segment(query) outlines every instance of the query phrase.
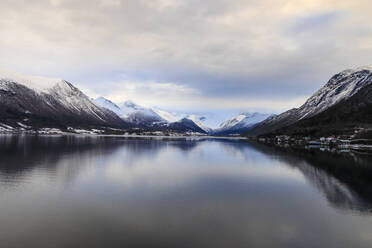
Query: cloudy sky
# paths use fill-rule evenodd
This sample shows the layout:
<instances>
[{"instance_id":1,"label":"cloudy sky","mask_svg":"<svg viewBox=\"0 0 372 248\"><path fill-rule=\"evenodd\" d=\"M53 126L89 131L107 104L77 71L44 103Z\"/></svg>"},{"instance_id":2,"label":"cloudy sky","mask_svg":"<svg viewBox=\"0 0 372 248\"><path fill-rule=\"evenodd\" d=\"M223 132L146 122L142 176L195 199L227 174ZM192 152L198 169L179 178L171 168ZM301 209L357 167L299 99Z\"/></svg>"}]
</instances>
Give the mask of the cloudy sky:
<instances>
[{"instance_id":1,"label":"cloudy sky","mask_svg":"<svg viewBox=\"0 0 372 248\"><path fill-rule=\"evenodd\" d=\"M344 69L372 64L372 23L370 19L372 2L365 0L78 0L0 0L1 15L0 22L0 66L26 74L65 78L94 98L101 95L118 102L130 99L139 104L183 111L252 111L279 112L299 105L334 74Z\"/></svg>"}]
</instances>

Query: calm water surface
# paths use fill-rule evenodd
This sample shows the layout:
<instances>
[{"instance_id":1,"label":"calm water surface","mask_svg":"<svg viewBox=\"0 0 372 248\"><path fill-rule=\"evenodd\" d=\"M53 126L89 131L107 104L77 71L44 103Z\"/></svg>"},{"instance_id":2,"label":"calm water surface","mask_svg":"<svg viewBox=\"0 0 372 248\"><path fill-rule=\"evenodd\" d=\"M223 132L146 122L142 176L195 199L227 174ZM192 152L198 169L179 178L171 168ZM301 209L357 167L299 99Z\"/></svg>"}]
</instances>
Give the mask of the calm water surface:
<instances>
[{"instance_id":1,"label":"calm water surface","mask_svg":"<svg viewBox=\"0 0 372 248\"><path fill-rule=\"evenodd\" d=\"M108 137L54 137L0 136L0 247L211 247L372 247L372 160L368 155L338 154L316 151L289 151L236 140L188 140L131 139Z\"/></svg>"}]
</instances>

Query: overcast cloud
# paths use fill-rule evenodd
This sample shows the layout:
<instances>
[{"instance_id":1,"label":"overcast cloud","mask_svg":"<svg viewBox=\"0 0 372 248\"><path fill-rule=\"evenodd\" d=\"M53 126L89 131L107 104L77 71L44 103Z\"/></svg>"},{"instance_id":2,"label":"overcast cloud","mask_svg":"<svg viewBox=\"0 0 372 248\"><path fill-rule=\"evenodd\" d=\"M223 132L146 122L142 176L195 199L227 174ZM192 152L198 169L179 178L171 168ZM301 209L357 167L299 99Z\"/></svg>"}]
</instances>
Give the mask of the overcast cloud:
<instances>
[{"instance_id":1,"label":"overcast cloud","mask_svg":"<svg viewBox=\"0 0 372 248\"><path fill-rule=\"evenodd\" d=\"M154 105L168 109L208 111L226 110L279 112L299 105L335 73L347 68L372 64L372 23L370 19L371 1L359 0L183 0L49 0L1 0L0 5L1 14L0 23L0 66L23 73L65 78L93 97L102 95L118 102L131 99L139 104Z\"/></svg>"}]
</instances>

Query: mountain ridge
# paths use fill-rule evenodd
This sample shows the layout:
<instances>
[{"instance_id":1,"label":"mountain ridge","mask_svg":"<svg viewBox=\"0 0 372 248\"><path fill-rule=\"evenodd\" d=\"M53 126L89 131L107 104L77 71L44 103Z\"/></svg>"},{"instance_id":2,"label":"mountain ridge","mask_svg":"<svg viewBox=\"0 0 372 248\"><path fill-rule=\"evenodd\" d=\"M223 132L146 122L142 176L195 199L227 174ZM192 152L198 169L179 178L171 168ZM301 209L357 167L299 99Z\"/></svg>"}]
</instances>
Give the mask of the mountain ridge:
<instances>
[{"instance_id":1,"label":"mountain ridge","mask_svg":"<svg viewBox=\"0 0 372 248\"><path fill-rule=\"evenodd\" d=\"M46 87L35 89L34 85L30 85L31 81L26 80L19 83L15 79L11 79L7 76L0 76L0 119L2 124L19 127L58 127L66 129L70 126L76 127L81 126L123 127L129 127L129 124L123 121L113 112L95 105L88 97L77 88L70 83L64 80L51 83Z\"/></svg>"},{"instance_id":2,"label":"mountain ridge","mask_svg":"<svg viewBox=\"0 0 372 248\"><path fill-rule=\"evenodd\" d=\"M216 135L240 135L257 136L267 134L284 134L289 133L296 134L335 132L349 131L354 128L371 126L372 92L372 66L364 66L353 69L346 69L332 76L327 83L306 100L304 104L299 107L288 110L278 115L265 114L256 112L243 112L236 116L223 121L218 128L212 129L204 124L205 117L197 114L176 114L155 108L148 108L138 105L132 101L127 101L117 104L103 97L91 99L71 83L63 79L28 76L0 70L0 131L9 127L16 127L20 129L30 129L44 127L56 127L64 129L71 127L106 127L123 129L136 129L154 131L209 134Z\"/></svg>"},{"instance_id":3,"label":"mountain ridge","mask_svg":"<svg viewBox=\"0 0 372 248\"><path fill-rule=\"evenodd\" d=\"M202 118L195 115L182 115L177 117L168 112L154 108L146 108L139 105L130 100L128 100L120 104L116 104L109 100L103 97L96 98L94 101L104 107L106 107L114 111L124 120L134 124L142 128L148 128L152 130L163 130L167 128L174 131L191 132L197 132L205 134L209 133L211 129L203 125L201 119Z\"/></svg>"},{"instance_id":4,"label":"mountain ridge","mask_svg":"<svg viewBox=\"0 0 372 248\"><path fill-rule=\"evenodd\" d=\"M292 109L278 115L272 119L261 122L246 134L252 136L262 135L272 133L286 133L284 132L275 132L278 130L289 130L287 127L295 128L298 122L304 129L305 127L304 123L312 123L312 121L305 121L312 118L316 120L318 116L322 116L323 119L325 110L328 115L333 115L329 109L333 109L339 111L340 107L334 107L344 103L351 99L360 92L366 90L372 83L372 66L365 66L363 67L359 67L355 69L348 69L336 74L320 89L311 96L301 107ZM368 102L368 96L363 100Z\"/></svg>"},{"instance_id":5,"label":"mountain ridge","mask_svg":"<svg viewBox=\"0 0 372 248\"><path fill-rule=\"evenodd\" d=\"M214 134L219 135L237 135L242 134L248 131L258 124L274 115L270 114L266 114L255 112L252 113L242 113L221 123L220 127L214 130L213 131Z\"/></svg>"}]
</instances>

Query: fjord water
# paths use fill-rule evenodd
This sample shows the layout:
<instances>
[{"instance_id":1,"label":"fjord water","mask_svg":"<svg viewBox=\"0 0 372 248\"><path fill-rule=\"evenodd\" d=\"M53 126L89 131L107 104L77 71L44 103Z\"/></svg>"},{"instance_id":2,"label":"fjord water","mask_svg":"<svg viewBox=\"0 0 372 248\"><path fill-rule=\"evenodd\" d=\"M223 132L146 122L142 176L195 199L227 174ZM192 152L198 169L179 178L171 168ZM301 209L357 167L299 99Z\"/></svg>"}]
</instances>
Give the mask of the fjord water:
<instances>
[{"instance_id":1,"label":"fjord water","mask_svg":"<svg viewBox=\"0 0 372 248\"><path fill-rule=\"evenodd\" d=\"M371 171L372 161L368 155L338 154L316 151L288 151L244 141L224 139L142 139L111 137L70 136L0 136L0 247L371 247L372 243L372 190Z\"/></svg>"}]
</instances>

